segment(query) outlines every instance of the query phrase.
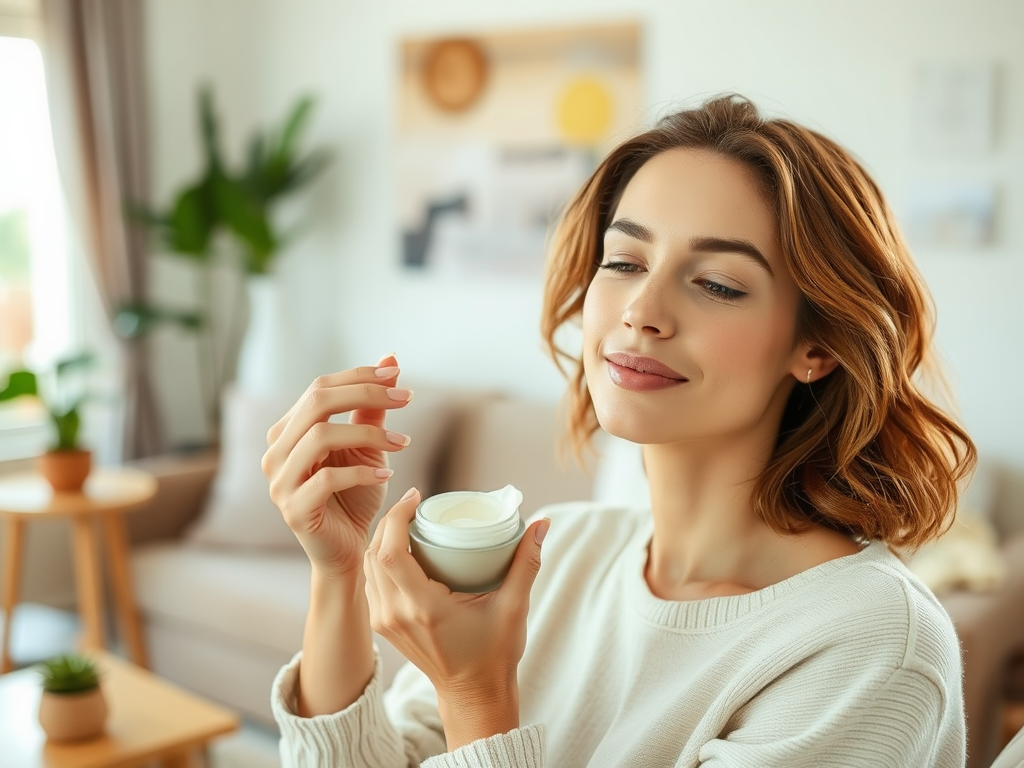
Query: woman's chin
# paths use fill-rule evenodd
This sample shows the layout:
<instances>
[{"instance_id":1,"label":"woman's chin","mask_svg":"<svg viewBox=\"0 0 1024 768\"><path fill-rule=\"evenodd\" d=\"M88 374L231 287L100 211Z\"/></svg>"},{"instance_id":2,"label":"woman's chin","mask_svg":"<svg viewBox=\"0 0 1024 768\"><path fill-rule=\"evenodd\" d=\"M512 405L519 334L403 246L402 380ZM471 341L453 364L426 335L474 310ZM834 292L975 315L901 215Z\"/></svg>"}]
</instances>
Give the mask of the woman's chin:
<instances>
[{"instance_id":1,"label":"woman's chin","mask_svg":"<svg viewBox=\"0 0 1024 768\"><path fill-rule=\"evenodd\" d=\"M660 424L652 423L651 419L643 418L636 414L628 414L620 412L604 413L597 411L598 422L603 430L610 435L616 438L641 445L662 443L671 441L666 431L663 419Z\"/></svg>"}]
</instances>

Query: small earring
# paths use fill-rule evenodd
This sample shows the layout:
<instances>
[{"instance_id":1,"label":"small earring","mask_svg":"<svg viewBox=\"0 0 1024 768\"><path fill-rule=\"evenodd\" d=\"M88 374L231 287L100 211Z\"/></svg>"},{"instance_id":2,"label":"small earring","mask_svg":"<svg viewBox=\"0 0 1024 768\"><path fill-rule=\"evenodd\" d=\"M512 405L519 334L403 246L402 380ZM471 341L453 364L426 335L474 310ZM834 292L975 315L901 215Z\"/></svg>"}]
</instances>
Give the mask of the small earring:
<instances>
[{"instance_id":1,"label":"small earring","mask_svg":"<svg viewBox=\"0 0 1024 768\"><path fill-rule=\"evenodd\" d=\"M807 378L807 385L811 385L811 380L813 369L808 369Z\"/></svg>"}]
</instances>

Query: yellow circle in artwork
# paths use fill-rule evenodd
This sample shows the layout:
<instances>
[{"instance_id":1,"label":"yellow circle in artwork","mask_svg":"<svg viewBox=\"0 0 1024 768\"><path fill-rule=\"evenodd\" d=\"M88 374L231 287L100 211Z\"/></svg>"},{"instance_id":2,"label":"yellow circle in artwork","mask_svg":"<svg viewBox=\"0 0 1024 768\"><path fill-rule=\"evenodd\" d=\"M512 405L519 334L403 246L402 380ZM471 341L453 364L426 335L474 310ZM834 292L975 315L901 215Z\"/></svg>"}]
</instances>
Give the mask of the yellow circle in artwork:
<instances>
[{"instance_id":1,"label":"yellow circle in artwork","mask_svg":"<svg viewBox=\"0 0 1024 768\"><path fill-rule=\"evenodd\" d=\"M611 94L604 82L593 76L579 76L570 81L561 93L558 106L558 125L565 139L573 143L594 144L604 137L611 125L613 107Z\"/></svg>"}]
</instances>

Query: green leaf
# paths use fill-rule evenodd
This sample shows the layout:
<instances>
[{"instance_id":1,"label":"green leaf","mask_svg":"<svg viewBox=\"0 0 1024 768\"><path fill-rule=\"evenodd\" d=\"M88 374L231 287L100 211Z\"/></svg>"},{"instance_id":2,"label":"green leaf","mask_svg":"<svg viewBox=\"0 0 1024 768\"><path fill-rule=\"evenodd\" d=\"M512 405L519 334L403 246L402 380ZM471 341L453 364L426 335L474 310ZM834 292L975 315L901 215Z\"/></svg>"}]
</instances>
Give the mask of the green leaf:
<instances>
[{"instance_id":1,"label":"green leaf","mask_svg":"<svg viewBox=\"0 0 1024 768\"><path fill-rule=\"evenodd\" d=\"M208 186L204 183L184 189L177 198L170 220L170 245L173 251L194 256L205 256L208 252L209 243L216 224L216 212Z\"/></svg>"},{"instance_id":2,"label":"green leaf","mask_svg":"<svg viewBox=\"0 0 1024 768\"><path fill-rule=\"evenodd\" d=\"M276 238L272 233L265 206L251 196L243 185L236 181L221 177L218 181L216 189L218 207L224 221L229 228L242 242L249 253L248 272L265 272L270 259L277 248Z\"/></svg>"},{"instance_id":3,"label":"green leaf","mask_svg":"<svg viewBox=\"0 0 1024 768\"><path fill-rule=\"evenodd\" d=\"M159 228L168 226L170 222L167 216L156 211L143 204L129 201L124 204L124 214L131 221L153 228Z\"/></svg>"},{"instance_id":4,"label":"green leaf","mask_svg":"<svg viewBox=\"0 0 1024 768\"><path fill-rule=\"evenodd\" d=\"M330 153L325 150L317 150L292 166L286 179L282 192L288 192L306 185L324 170L330 163Z\"/></svg>"},{"instance_id":5,"label":"green leaf","mask_svg":"<svg viewBox=\"0 0 1024 768\"><path fill-rule=\"evenodd\" d=\"M113 323L115 331L121 338L130 339L142 337L160 325L165 324L177 325L186 330L197 331L204 326L203 317L197 312L162 308L143 302L122 304L116 311Z\"/></svg>"},{"instance_id":6,"label":"green leaf","mask_svg":"<svg viewBox=\"0 0 1024 768\"><path fill-rule=\"evenodd\" d=\"M201 87L198 95L200 124L200 130L207 168L206 178L221 172L222 165L219 147L219 127L213 100L212 88L207 84Z\"/></svg>"},{"instance_id":7,"label":"green leaf","mask_svg":"<svg viewBox=\"0 0 1024 768\"><path fill-rule=\"evenodd\" d=\"M0 401L4 401L23 396L34 396L38 395L38 385L36 376L33 372L26 370L16 370L9 375L9 379L6 387L0 391Z\"/></svg>"},{"instance_id":8,"label":"green leaf","mask_svg":"<svg viewBox=\"0 0 1024 768\"><path fill-rule=\"evenodd\" d=\"M287 118L272 160L275 165L285 168L292 163L296 144L302 132L314 106L313 97L305 96L298 101Z\"/></svg>"},{"instance_id":9,"label":"green leaf","mask_svg":"<svg viewBox=\"0 0 1024 768\"><path fill-rule=\"evenodd\" d=\"M56 364L56 375L58 380L61 380L67 373L86 368L91 367L95 361L95 357L92 353L84 352L76 355L58 360Z\"/></svg>"},{"instance_id":10,"label":"green leaf","mask_svg":"<svg viewBox=\"0 0 1024 768\"><path fill-rule=\"evenodd\" d=\"M259 200L266 201L266 194L264 176L264 170L267 162L266 153L266 144L264 136L258 133L250 141L247 154L247 164L243 178L243 182L248 191Z\"/></svg>"},{"instance_id":11,"label":"green leaf","mask_svg":"<svg viewBox=\"0 0 1024 768\"><path fill-rule=\"evenodd\" d=\"M51 410L50 416L57 433L57 450L68 450L76 448L81 422L78 408L83 401L79 400L66 410L62 412Z\"/></svg>"}]
</instances>

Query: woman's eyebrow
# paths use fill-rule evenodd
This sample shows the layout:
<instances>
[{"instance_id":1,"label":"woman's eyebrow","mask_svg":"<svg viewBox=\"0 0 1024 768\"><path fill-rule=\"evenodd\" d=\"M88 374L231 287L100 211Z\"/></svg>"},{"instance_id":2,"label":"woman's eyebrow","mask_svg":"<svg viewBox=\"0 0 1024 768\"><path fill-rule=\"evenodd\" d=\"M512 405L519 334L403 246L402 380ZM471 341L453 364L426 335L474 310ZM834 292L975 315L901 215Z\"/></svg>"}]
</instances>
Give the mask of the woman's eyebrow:
<instances>
[{"instance_id":1,"label":"woman's eyebrow","mask_svg":"<svg viewBox=\"0 0 1024 768\"><path fill-rule=\"evenodd\" d=\"M649 244L654 241L654 236L652 231L646 227L629 219L621 218L614 221L607 227L606 232L614 231L618 231L628 236L642 241Z\"/></svg>"},{"instance_id":2,"label":"woman's eyebrow","mask_svg":"<svg viewBox=\"0 0 1024 768\"><path fill-rule=\"evenodd\" d=\"M753 244L748 241L740 239L729 239L705 236L698 236L691 238L690 249L696 252L717 253L734 253L748 257L757 263L766 270L770 277L774 277L774 273L767 259Z\"/></svg>"},{"instance_id":3,"label":"woman's eyebrow","mask_svg":"<svg viewBox=\"0 0 1024 768\"><path fill-rule=\"evenodd\" d=\"M695 252L704 253L734 253L748 257L761 266L770 276L774 277L774 272L765 256L749 241L741 239L733 239L708 236L696 236L690 239L690 249ZM617 231L646 243L650 244L654 242L654 233L648 228L630 219L622 218L615 220L607 227L606 232Z\"/></svg>"}]
</instances>

